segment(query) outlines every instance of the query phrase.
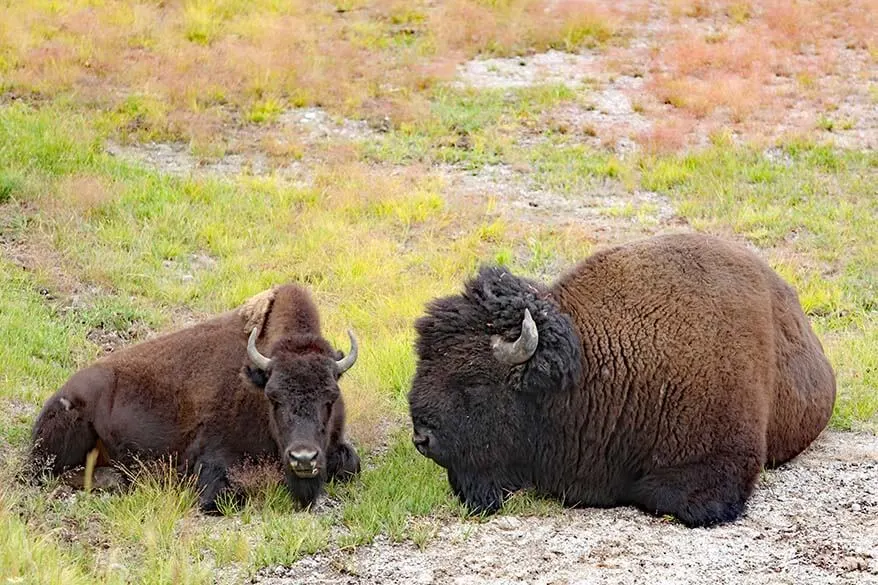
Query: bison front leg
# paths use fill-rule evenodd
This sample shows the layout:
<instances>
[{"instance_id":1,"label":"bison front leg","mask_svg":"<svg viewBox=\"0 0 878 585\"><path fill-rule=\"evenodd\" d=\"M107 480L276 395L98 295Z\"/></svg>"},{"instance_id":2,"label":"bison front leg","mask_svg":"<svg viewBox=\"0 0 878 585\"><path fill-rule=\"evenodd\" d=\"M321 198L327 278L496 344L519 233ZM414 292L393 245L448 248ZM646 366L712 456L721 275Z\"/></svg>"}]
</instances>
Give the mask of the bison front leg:
<instances>
[{"instance_id":1,"label":"bison front leg","mask_svg":"<svg viewBox=\"0 0 878 585\"><path fill-rule=\"evenodd\" d=\"M198 494L200 508L204 513L211 514L220 513L217 501L222 495L235 495L230 486L228 475L228 466L218 462L200 461L195 465L196 479L196 487Z\"/></svg>"},{"instance_id":2,"label":"bison front leg","mask_svg":"<svg viewBox=\"0 0 878 585\"><path fill-rule=\"evenodd\" d=\"M646 475L636 482L632 491L630 502L653 514L660 515L672 515L686 525L692 527L707 526L735 520L743 513L746 501L752 491L761 467L759 457L714 455L699 462L657 470Z\"/></svg>"},{"instance_id":3,"label":"bison front leg","mask_svg":"<svg viewBox=\"0 0 878 585\"><path fill-rule=\"evenodd\" d=\"M332 446L327 456L327 479L343 482L348 480L361 471L360 459L356 451L352 445L344 442L340 442Z\"/></svg>"},{"instance_id":4,"label":"bison front leg","mask_svg":"<svg viewBox=\"0 0 878 585\"><path fill-rule=\"evenodd\" d=\"M450 486L453 492L473 514L493 514L502 506L507 492L489 478L482 477L478 474L460 472L449 469L447 474Z\"/></svg>"}]
</instances>

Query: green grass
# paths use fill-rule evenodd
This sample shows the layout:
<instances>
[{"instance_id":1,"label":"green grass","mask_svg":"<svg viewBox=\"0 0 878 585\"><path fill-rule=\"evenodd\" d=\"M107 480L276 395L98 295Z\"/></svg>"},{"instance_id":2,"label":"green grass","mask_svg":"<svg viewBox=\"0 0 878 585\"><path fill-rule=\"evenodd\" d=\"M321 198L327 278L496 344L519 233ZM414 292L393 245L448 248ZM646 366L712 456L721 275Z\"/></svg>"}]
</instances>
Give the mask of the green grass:
<instances>
[{"instance_id":1,"label":"green grass","mask_svg":"<svg viewBox=\"0 0 878 585\"><path fill-rule=\"evenodd\" d=\"M0 494L0 578L5 583L23 583L27 584L60 583L75 585L93 583L88 570L81 566L81 562L72 551L67 550L49 535L33 531L27 524L20 519L18 511L19 503L16 495L12 495L4 489Z\"/></svg>"},{"instance_id":2,"label":"green grass","mask_svg":"<svg viewBox=\"0 0 878 585\"><path fill-rule=\"evenodd\" d=\"M421 162L455 164L470 169L500 162L510 155L514 148L513 132L523 125L535 123L539 115L556 105L573 100L577 94L573 89L563 85L544 85L510 91L506 90L474 90L438 89L430 95L429 109L416 121L403 124L383 140L365 142L362 147L364 156L369 160L393 163Z\"/></svg>"},{"instance_id":3,"label":"green grass","mask_svg":"<svg viewBox=\"0 0 878 585\"><path fill-rule=\"evenodd\" d=\"M546 142L528 150L527 157L534 174L534 180L542 186L569 195L573 195L587 189L600 189L601 182L609 179L620 179L625 170L620 161L614 156L599 152L582 145L567 145L562 141L556 140L551 142Z\"/></svg>"},{"instance_id":4,"label":"green grass","mask_svg":"<svg viewBox=\"0 0 878 585\"><path fill-rule=\"evenodd\" d=\"M418 525L414 522L417 518L446 513L462 514L462 509L449 493L444 471L415 452L406 433L401 433L392 443L388 452L378 461L376 466L365 471L360 478L340 491L346 502L341 515L349 532L340 541L341 546L354 546L370 542L377 534L384 533L396 541L411 538Z\"/></svg>"}]
</instances>

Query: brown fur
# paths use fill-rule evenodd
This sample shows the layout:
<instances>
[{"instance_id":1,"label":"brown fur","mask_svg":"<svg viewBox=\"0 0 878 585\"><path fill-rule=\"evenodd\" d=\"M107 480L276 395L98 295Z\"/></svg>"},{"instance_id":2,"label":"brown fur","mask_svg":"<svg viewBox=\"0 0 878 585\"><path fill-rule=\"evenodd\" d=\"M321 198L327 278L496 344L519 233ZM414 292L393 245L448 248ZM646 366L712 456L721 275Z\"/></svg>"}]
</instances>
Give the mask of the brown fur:
<instances>
[{"instance_id":1,"label":"brown fur","mask_svg":"<svg viewBox=\"0 0 878 585\"><path fill-rule=\"evenodd\" d=\"M497 269L485 269L462 296L436 300L418 324L420 361L409 399L420 449L448 469L453 489L474 509L496 510L507 491L531 486L573 505L605 506L632 503L656 514L673 514L691 526L732 520L740 514L763 465L780 465L806 448L827 424L835 399L835 377L792 289L754 253L721 240L703 235L673 235L650 239L596 253L548 288ZM489 337L498 332L511 341L519 334L523 308L528 307L541 334L537 351L527 363L509 367L492 359Z\"/></svg>"},{"instance_id":2,"label":"brown fur","mask_svg":"<svg viewBox=\"0 0 878 585\"><path fill-rule=\"evenodd\" d=\"M31 469L56 475L84 464L87 452L99 445L103 459L126 466L143 459L174 456L183 470L197 474L203 508L214 509L217 495L228 488L227 469L248 459L272 458L286 465L285 452L295 440L320 450L321 477L301 479L288 474L288 487L303 505L311 504L324 480L337 476L344 477L359 471L359 461L353 448L344 440L344 405L338 389L334 361L341 356L321 336L318 312L307 291L291 284L258 295L239 308L196 325L117 351L73 375L47 402L34 423ZM270 374L252 370L246 351L248 334L254 325L262 327L257 346L275 362ZM278 403L274 408L266 393L272 392Z\"/></svg>"}]
</instances>

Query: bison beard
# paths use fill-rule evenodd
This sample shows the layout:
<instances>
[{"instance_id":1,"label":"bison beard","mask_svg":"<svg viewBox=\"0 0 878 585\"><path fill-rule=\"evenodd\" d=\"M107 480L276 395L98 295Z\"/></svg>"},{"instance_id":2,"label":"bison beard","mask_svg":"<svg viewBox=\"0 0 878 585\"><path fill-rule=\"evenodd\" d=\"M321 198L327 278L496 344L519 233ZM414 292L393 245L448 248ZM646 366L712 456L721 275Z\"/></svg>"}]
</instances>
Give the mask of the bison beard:
<instances>
[{"instance_id":1,"label":"bison beard","mask_svg":"<svg viewBox=\"0 0 878 585\"><path fill-rule=\"evenodd\" d=\"M494 512L511 491L530 487L575 506L634 505L657 515L671 514L690 527L733 521L743 512L761 468L784 463L807 447L827 424L835 397L835 377L793 291L755 254L716 238L692 234L659 237L599 252L548 287L515 276L501 268L485 268L465 285L463 294L434 300L416 323L418 363L409 398L416 448L447 470L450 488L474 513Z\"/></svg>"},{"instance_id":2,"label":"bison beard","mask_svg":"<svg viewBox=\"0 0 878 585\"><path fill-rule=\"evenodd\" d=\"M321 492L323 484L323 479L319 477L311 478L302 478L295 475L289 468L285 468L284 473L287 487L294 499L304 507L310 506L317 498Z\"/></svg>"}]
</instances>

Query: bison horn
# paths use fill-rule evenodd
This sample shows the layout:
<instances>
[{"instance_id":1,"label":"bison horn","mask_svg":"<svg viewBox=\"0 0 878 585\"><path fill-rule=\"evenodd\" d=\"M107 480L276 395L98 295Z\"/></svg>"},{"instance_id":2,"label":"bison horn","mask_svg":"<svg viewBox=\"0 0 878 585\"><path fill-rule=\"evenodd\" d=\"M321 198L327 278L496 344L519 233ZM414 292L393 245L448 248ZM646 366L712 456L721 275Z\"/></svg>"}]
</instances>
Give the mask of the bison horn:
<instances>
[{"instance_id":1,"label":"bison horn","mask_svg":"<svg viewBox=\"0 0 878 585\"><path fill-rule=\"evenodd\" d=\"M256 347L255 342L259 335L260 331L259 327L254 327L248 339L247 352L252 363L258 368L265 371L271 367L272 360L261 354Z\"/></svg>"},{"instance_id":2,"label":"bison horn","mask_svg":"<svg viewBox=\"0 0 878 585\"><path fill-rule=\"evenodd\" d=\"M351 347L349 354L340 360L336 360L336 365L338 374L343 373L352 367L357 360L358 354L358 345L356 337L351 329L347 331L350 339Z\"/></svg>"},{"instance_id":3,"label":"bison horn","mask_svg":"<svg viewBox=\"0 0 878 585\"><path fill-rule=\"evenodd\" d=\"M517 340L513 342L504 341L500 336L494 336L492 343L492 347L495 358L499 361L511 365L518 365L528 361L532 357L536 350L539 340L538 330L529 310L525 309L521 330L521 334Z\"/></svg>"}]
</instances>

